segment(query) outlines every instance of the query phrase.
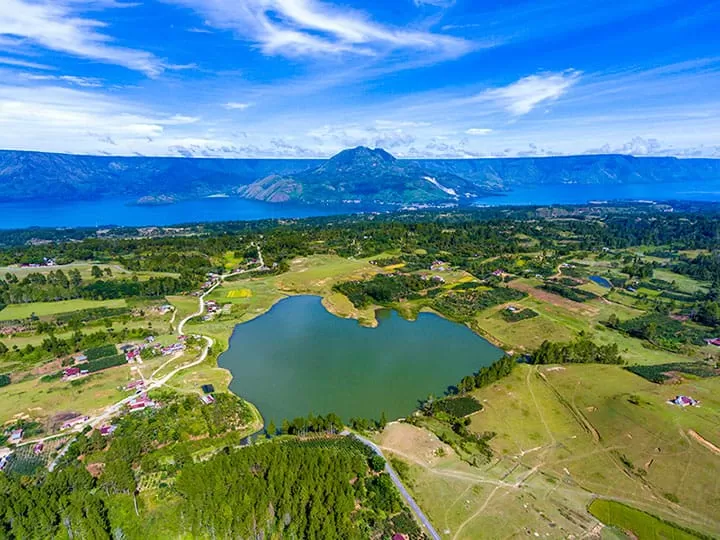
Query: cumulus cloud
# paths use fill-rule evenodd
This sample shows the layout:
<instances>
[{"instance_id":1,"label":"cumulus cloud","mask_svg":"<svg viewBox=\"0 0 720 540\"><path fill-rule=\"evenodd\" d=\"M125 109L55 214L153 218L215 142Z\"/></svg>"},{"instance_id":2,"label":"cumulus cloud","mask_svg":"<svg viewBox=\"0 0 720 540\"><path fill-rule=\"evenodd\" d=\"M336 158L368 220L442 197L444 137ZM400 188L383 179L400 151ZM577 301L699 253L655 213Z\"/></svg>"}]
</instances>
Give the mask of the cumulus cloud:
<instances>
[{"instance_id":1,"label":"cumulus cloud","mask_svg":"<svg viewBox=\"0 0 720 540\"><path fill-rule=\"evenodd\" d=\"M111 37L101 31L106 25L101 21L79 16L76 11L80 6L79 2L58 0L45 0L38 2L26 0L1 0L0 5L0 36L10 36L23 38L44 48L100 62L118 65L153 76L159 74L163 69L160 61L149 52L121 47L113 44ZM117 3L110 3L109 7L117 6Z\"/></svg>"},{"instance_id":2,"label":"cumulus cloud","mask_svg":"<svg viewBox=\"0 0 720 540\"><path fill-rule=\"evenodd\" d=\"M572 70L560 73L545 73L525 77L507 86L487 90L476 96L476 100L495 102L513 115L520 116L527 114L539 105L555 101L565 94L580 78L581 72Z\"/></svg>"},{"instance_id":3,"label":"cumulus cloud","mask_svg":"<svg viewBox=\"0 0 720 540\"><path fill-rule=\"evenodd\" d=\"M370 20L365 14L346 8L342 8L317 0L189 0L165 0L192 8L199 13L214 27L234 30L240 38L256 42L263 52L269 55L312 56L347 53L370 56L394 50L414 50L426 53L433 52L449 58L460 56L472 50L472 45L464 39L430 32L402 29L384 25Z\"/></svg>"}]
</instances>

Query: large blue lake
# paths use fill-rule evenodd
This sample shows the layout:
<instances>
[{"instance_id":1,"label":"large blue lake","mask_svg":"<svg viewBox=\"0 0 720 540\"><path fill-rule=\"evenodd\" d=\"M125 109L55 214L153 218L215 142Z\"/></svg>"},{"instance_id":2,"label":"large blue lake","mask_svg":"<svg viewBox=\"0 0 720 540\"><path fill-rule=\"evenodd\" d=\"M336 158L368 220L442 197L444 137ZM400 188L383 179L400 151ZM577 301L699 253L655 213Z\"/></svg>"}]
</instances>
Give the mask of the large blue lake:
<instances>
[{"instance_id":1,"label":"large blue lake","mask_svg":"<svg viewBox=\"0 0 720 540\"><path fill-rule=\"evenodd\" d=\"M133 206L129 200L115 199L53 203L45 201L37 201L21 203L0 203L0 228L9 229L37 226L48 227L67 227L113 225L126 226L169 225L182 223L239 220L254 220L272 218L297 218L359 212L359 208L354 205L339 207L317 207L287 204L273 204L234 198L206 198L167 205L153 206ZM522 187L501 196L484 199L478 203L488 205L579 204L601 200L669 200L720 201L720 181L701 184L683 183L679 184L594 186L568 184L527 187Z\"/></svg>"},{"instance_id":2,"label":"large blue lake","mask_svg":"<svg viewBox=\"0 0 720 540\"><path fill-rule=\"evenodd\" d=\"M334 412L346 420L352 417L379 419L384 412L389 420L405 416L417 408L418 401L430 395L442 396L448 386L456 384L464 377L499 359L504 353L463 325L454 323L430 313L422 313L411 323L393 312L384 312L377 328L362 327L354 320L339 318L329 313L316 296L297 296L282 300L267 313L249 322L236 326L228 350L219 357L218 364L232 372L231 390L256 405L267 422L272 420L279 426L283 419Z\"/></svg>"}]
</instances>

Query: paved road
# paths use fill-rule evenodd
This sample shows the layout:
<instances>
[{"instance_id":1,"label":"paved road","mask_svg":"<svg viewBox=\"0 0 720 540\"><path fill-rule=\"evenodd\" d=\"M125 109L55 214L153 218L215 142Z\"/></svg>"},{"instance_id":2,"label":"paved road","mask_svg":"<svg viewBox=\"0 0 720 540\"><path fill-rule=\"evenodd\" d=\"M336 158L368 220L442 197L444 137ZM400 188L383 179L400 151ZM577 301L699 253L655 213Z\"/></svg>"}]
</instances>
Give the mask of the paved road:
<instances>
[{"instance_id":1,"label":"paved road","mask_svg":"<svg viewBox=\"0 0 720 540\"><path fill-rule=\"evenodd\" d=\"M397 488L415 515L418 520L424 527L429 535L435 540L441 540L440 536L434 528L426 516L406 489L401 480L388 461L379 447L371 441L357 434L345 430L342 435L351 435L373 450L373 452L382 457L386 460L385 470L389 475Z\"/></svg>"}]
</instances>

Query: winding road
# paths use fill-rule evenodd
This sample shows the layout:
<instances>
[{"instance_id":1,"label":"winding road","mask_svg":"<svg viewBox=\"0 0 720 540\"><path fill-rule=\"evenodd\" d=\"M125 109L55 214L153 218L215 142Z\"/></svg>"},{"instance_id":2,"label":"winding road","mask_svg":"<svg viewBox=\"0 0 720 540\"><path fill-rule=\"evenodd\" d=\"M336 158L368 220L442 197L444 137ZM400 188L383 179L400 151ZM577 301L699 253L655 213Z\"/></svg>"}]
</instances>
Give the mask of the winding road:
<instances>
[{"instance_id":1,"label":"winding road","mask_svg":"<svg viewBox=\"0 0 720 540\"><path fill-rule=\"evenodd\" d=\"M357 434L346 431L342 431L342 435L353 436L385 460L385 470L418 521L429 535L435 540L441 540L440 536L424 513L407 490L396 472L385 457L380 447L371 441ZM197 359L190 363L179 366L162 378L156 379L155 376L169 361L156 370L146 382L145 391L149 391L163 386L179 372L197 366L205 361L214 342L209 336L200 336L206 341L206 345ZM205 298L211 293L226 279L233 276L260 269L264 267L264 262L260 248L258 246L258 264L255 268L233 272L219 277L218 281L199 296L199 303L198 310L182 319L175 328L178 336L184 335L184 326L192 319L205 313ZM101 413L76 426L75 430L80 431L87 426L96 427L121 411L122 407L137 397L133 394L108 407ZM52 471L67 451L74 440L74 436L59 452L56 458L50 464L48 468ZM28 441L22 444L34 444L38 442L60 436L63 434L56 434L49 437Z\"/></svg>"},{"instance_id":2,"label":"winding road","mask_svg":"<svg viewBox=\"0 0 720 540\"><path fill-rule=\"evenodd\" d=\"M418 520L426 530L427 533L435 540L441 540L440 536L434 528L427 517L420 508L405 487L401 480L388 461L379 446L367 439L355 433L352 433L346 430L341 433L343 435L348 435L352 436L370 448L373 452L381 457L385 460L385 470L388 474L396 487Z\"/></svg>"},{"instance_id":3,"label":"winding road","mask_svg":"<svg viewBox=\"0 0 720 540\"><path fill-rule=\"evenodd\" d=\"M49 436L25 441L18 446L29 445L66 435L80 432L88 426L95 428L102 423L119 413L124 405L128 404L136 398L137 394L132 394L114 404L109 406L102 412L75 425L70 433L59 433ZM199 295L199 302L198 311L183 318L175 329L178 336L183 335L184 326L189 320L202 315L205 311L205 297L211 293L226 279L230 277L254 271L264 268L264 261L260 247L256 246L258 253L258 261L256 267L221 275L216 283ZM155 371L147 381L143 391L147 392L163 386L179 372L199 365L205 361L214 342L212 338L201 335L206 344L198 358L190 363L179 366L169 373L161 378L155 380L155 376L168 362ZM48 466L50 471L54 470L58 462L67 451L75 438L74 436L58 453L56 457Z\"/></svg>"}]
</instances>

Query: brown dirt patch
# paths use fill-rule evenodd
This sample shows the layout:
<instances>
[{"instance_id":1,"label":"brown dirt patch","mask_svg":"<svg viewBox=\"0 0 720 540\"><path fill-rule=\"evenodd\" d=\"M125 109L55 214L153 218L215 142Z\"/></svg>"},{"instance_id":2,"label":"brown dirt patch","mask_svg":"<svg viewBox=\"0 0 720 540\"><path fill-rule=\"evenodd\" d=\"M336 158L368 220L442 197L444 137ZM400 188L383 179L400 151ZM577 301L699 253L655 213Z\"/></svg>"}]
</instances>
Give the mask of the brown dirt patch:
<instances>
[{"instance_id":1,"label":"brown dirt patch","mask_svg":"<svg viewBox=\"0 0 720 540\"><path fill-rule=\"evenodd\" d=\"M703 437L693 430L688 430L688 434L694 439L709 450L717 455L720 455L720 448L709 441L703 438Z\"/></svg>"},{"instance_id":2,"label":"brown dirt patch","mask_svg":"<svg viewBox=\"0 0 720 540\"><path fill-rule=\"evenodd\" d=\"M528 284L513 281L508 284L510 287L528 294L536 299L567 310L576 313L580 313L586 315L597 315L600 310L582 303L576 302L550 292L538 289Z\"/></svg>"},{"instance_id":3,"label":"brown dirt patch","mask_svg":"<svg viewBox=\"0 0 720 540\"><path fill-rule=\"evenodd\" d=\"M441 441L433 433L409 424L393 422L387 425L380 437L379 443L381 447L386 448L425 466L432 466L444 456L454 455L452 448Z\"/></svg>"},{"instance_id":4,"label":"brown dirt patch","mask_svg":"<svg viewBox=\"0 0 720 540\"><path fill-rule=\"evenodd\" d=\"M86 468L88 471L94 478L98 478L102 473L104 469L105 465L104 463L90 463L92 464L88 464Z\"/></svg>"}]
</instances>

